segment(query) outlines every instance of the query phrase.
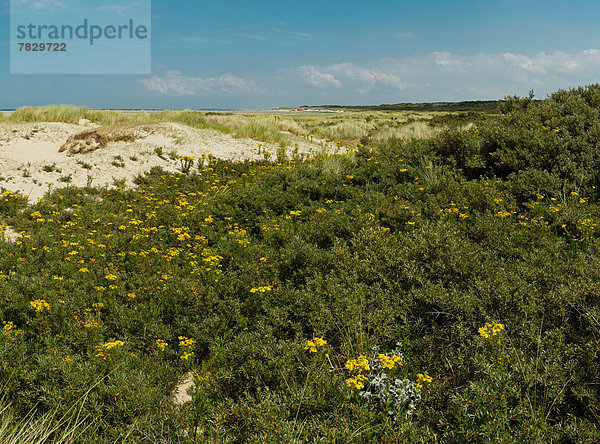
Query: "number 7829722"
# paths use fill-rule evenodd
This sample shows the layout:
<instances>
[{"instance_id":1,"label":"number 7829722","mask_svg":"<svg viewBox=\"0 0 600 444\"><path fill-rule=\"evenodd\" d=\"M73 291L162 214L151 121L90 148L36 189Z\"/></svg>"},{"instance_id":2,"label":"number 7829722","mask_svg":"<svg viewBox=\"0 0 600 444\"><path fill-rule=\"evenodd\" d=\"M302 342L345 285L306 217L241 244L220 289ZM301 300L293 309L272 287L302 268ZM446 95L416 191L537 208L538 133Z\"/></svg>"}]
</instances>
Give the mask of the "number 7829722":
<instances>
[{"instance_id":1,"label":"number 7829722","mask_svg":"<svg viewBox=\"0 0 600 444\"><path fill-rule=\"evenodd\" d=\"M20 52L63 52L67 51L67 47L66 43L18 43Z\"/></svg>"}]
</instances>

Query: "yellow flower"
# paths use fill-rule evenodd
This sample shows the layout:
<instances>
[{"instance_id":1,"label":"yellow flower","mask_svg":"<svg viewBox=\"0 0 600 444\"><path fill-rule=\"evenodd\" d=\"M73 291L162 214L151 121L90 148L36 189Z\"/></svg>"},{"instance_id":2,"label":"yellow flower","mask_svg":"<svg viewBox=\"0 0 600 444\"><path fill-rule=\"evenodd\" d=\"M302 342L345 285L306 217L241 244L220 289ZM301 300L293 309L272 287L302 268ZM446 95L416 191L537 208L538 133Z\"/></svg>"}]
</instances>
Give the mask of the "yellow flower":
<instances>
[{"instance_id":1,"label":"yellow flower","mask_svg":"<svg viewBox=\"0 0 600 444\"><path fill-rule=\"evenodd\" d=\"M365 355L360 355L357 359L353 360L348 360L344 366L351 372L356 373L360 373L365 372L370 370L369 362Z\"/></svg>"},{"instance_id":2,"label":"yellow flower","mask_svg":"<svg viewBox=\"0 0 600 444\"><path fill-rule=\"evenodd\" d=\"M251 288L250 292L253 293L254 293L258 292L263 293L274 290L273 289L273 287L269 285L270 286L264 286L253 288Z\"/></svg>"},{"instance_id":3,"label":"yellow flower","mask_svg":"<svg viewBox=\"0 0 600 444\"><path fill-rule=\"evenodd\" d=\"M37 311L35 312L42 312L50 309L50 307L49 303L44 300L37 299L39 300L30 301L30 305Z\"/></svg>"},{"instance_id":4,"label":"yellow flower","mask_svg":"<svg viewBox=\"0 0 600 444\"><path fill-rule=\"evenodd\" d=\"M308 340L306 345L304 350L308 350L312 353L316 353L317 352L319 347L324 347L327 343L328 342L323 339L318 337L316 337L311 340Z\"/></svg>"},{"instance_id":5,"label":"yellow flower","mask_svg":"<svg viewBox=\"0 0 600 444\"><path fill-rule=\"evenodd\" d=\"M188 338L184 336L179 336L179 346L182 347L190 347L194 344L197 342L194 339Z\"/></svg>"},{"instance_id":6,"label":"yellow flower","mask_svg":"<svg viewBox=\"0 0 600 444\"><path fill-rule=\"evenodd\" d=\"M106 343L101 347L107 350L114 349L112 348L120 347L124 346L124 342L119 340L115 341Z\"/></svg>"},{"instance_id":7,"label":"yellow flower","mask_svg":"<svg viewBox=\"0 0 600 444\"><path fill-rule=\"evenodd\" d=\"M11 321L7 321L9 322L5 322L3 329L4 334L5 333L8 333L15 328L14 323Z\"/></svg>"},{"instance_id":8,"label":"yellow flower","mask_svg":"<svg viewBox=\"0 0 600 444\"><path fill-rule=\"evenodd\" d=\"M358 390L360 390L364 388L365 384L368 380L368 378L361 374L359 374L345 380L348 387Z\"/></svg>"},{"instance_id":9,"label":"yellow flower","mask_svg":"<svg viewBox=\"0 0 600 444\"><path fill-rule=\"evenodd\" d=\"M391 356L391 357L384 354L379 354L378 357L382 367L385 369L392 369L397 366L400 366L402 363L402 357L400 356L395 355Z\"/></svg>"},{"instance_id":10,"label":"yellow flower","mask_svg":"<svg viewBox=\"0 0 600 444\"><path fill-rule=\"evenodd\" d=\"M108 280L113 280L113 281L117 279L117 276L113 274L109 274L104 277Z\"/></svg>"},{"instance_id":11,"label":"yellow flower","mask_svg":"<svg viewBox=\"0 0 600 444\"><path fill-rule=\"evenodd\" d=\"M168 343L160 339L157 339L156 341L156 345L157 347L160 351L164 351L165 349L168 345Z\"/></svg>"},{"instance_id":12,"label":"yellow flower","mask_svg":"<svg viewBox=\"0 0 600 444\"><path fill-rule=\"evenodd\" d=\"M185 353L180 356L180 359L185 360L190 360L188 359L194 355L194 353L192 352L183 352Z\"/></svg>"},{"instance_id":13,"label":"yellow flower","mask_svg":"<svg viewBox=\"0 0 600 444\"><path fill-rule=\"evenodd\" d=\"M95 328L99 327L100 324L97 322L92 320L85 323L84 326L86 328Z\"/></svg>"},{"instance_id":14,"label":"yellow flower","mask_svg":"<svg viewBox=\"0 0 600 444\"><path fill-rule=\"evenodd\" d=\"M315 337L313 340L316 346L319 347L325 346L327 343L328 342L323 339L318 337Z\"/></svg>"},{"instance_id":15,"label":"yellow flower","mask_svg":"<svg viewBox=\"0 0 600 444\"><path fill-rule=\"evenodd\" d=\"M504 325L502 324L497 323L493 322L495 323L487 323L482 327L478 329L480 336L486 339L488 339L492 337L497 335L504 330Z\"/></svg>"},{"instance_id":16,"label":"yellow flower","mask_svg":"<svg viewBox=\"0 0 600 444\"><path fill-rule=\"evenodd\" d=\"M433 381L433 380L428 374L428 372L424 372L424 374L419 373L418 375L417 373L417 381L415 384L418 388L422 388L424 384L425 383L429 383Z\"/></svg>"}]
</instances>

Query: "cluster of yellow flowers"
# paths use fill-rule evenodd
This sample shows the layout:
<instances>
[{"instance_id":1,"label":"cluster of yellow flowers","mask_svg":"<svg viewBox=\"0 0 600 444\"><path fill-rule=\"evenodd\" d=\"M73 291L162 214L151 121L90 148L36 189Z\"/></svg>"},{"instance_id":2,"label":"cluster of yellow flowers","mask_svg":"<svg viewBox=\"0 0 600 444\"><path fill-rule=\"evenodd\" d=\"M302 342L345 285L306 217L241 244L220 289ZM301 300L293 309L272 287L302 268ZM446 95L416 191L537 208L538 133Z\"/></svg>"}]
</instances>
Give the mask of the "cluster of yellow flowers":
<instances>
[{"instance_id":1,"label":"cluster of yellow flowers","mask_svg":"<svg viewBox=\"0 0 600 444\"><path fill-rule=\"evenodd\" d=\"M196 342L194 339L185 337L186 336L180 336L178 337L179 341L179 346L183 349L183 353L179 358L186 361L190 359L194 354L191 350L191 348Z\"/></svg>"},{"instance_id":2,"label":"cluster of yellow flowers","mask_svg":"<svg viewBox=\"0 0 600 444\"><path fill-rule=\"evenodd\" d=\"M555 128L548 126L544 125L543 124L542 129L548 131L552 130L555 133L559 133L561 131L559 127L553 127Z\"/></svg>"},{"instance_id":3,"label":"cluster of yellow flowers","mask_svg":"<svg viewBox=\"0 0 600 444\"><path fill-rule=\"evenodd\" d=\"M96 348L98 352L95 356L100 358L107 359L109 356L108 352L113 349L119 348L124 346L124 342L119 340L115 341L106 343L101 346L97 346Z\"/></svg>"},{"instance_id":4,"label":"cluster of yellow flowers","mask_svg":"<svg viewBox=\"0 0 600 444\"><path fill-rule=\"evenodd\" d=\"M22 333L22 330L20 330L16 327L12 321L7 321L9 322L4 322L4 325L2 329L2 333L5 337L12 338L13 338Z\"/></svg>"},{"instance_id":5,"label":"cluster of yellow flowers","mask_svg":"<svg viewBox=\"0 0 600 444\"><path fill-rule=\"evenodd\" d=\"M4 323L3 331L4 333L8 333L14 329L15 327L13 322L11 321L9 321Z\"/></svg>"},{"instance_id":6,"label":"cluster of yellow flowers","mask_svg":"<svg viewBox=\"0 0 600 444\"><path fill-rule=\"evenodd\" d=\"M378 357L382 367L385 369L394 369L396 366L400 366L402 363L402 357L396 355L388 356L384 354L379 354Z\"/></svg>"},{"instance_id":7,"label":"cluster of yellow flowers","mask_svg":"<svg viewBox=\"0 0 600 444\"><path fill-rule=\"evenodd\" d=\"M194 163L194 157L193 157L186 155L187 156L180 157L179 160L181 164L181 172L185 174L189 172L192 167Z\"/></svg>"},{"instance_id":8,"label":"cluster of yellow flowers","mask_svg":"<svg viewBox=\"0 0 600 444\"><path fill-rule=\"evenodd\" d=\"M577 224L577 228L580 234L581 235L579 239L575 238L572 240L581 242L585 240L588 240L593 237L594 234L597 227L597 224L593 218L589 217L578 220Z\"/></svg>"},{"instance_id":9,"label":"cluster of yellow flowers","mask_svg":"<svg viewBox=\"0 0 600 444\"><path fill-rule=\"evenodd\" d=\"M482 327L478 329L480 336L486 339L489 339L497 335L504 330L504 324L495 323L487 323Z\"/></svg>"},{"instance_id":10,"label":"cluster of yellow flowers","mask_svg":"<svg viewBox=\"0 0 600 444\"><path fill-rule=\"evenodd\" d=\"M287 219L290 219L295 216L300 216L302 212L303 211L298 210L296 211L292 210L288 213L290 214L284 217Z\"/></svg>"},{"instance_id":11,"label":"cluster of yellow flowers","mask_svg":"<svg viewBox=\"0 0 600 444\"><path fill-rule=\"evenodd\" d=\"M344 366L351 372L356 373L360 373L365 372L370 370L369 361L364 355L360 355L357 359L352 360L348 360Z\"/></svg>"},{"instance_id":12,"label":"cluster of yellow flowers","mask_svg":"<svg viewBox=\"0 0 600 444\"><path fill-rule=\"evenodd\" d=\"M42 312L46 310L50 310L50 304L44 300L40 299L37 300L31 301L30 300L30 304L36 311L37 312Z\"/></svg>"},{"instance_id":13,"label":"cluster of yellow flowers","mask_svg":"<svg viewBox=\"0 0 600 444\"><path fill-rule=\"evenodd\" d=\"M321 338L317 337L316 337L311 340L307 341L307 343L304 350L308 350L312 353L316 353L320 347L324 347L327 343L327 341Z\"/></svg>"},{"instance_id":14,"label":"cluster of yellow flowers","mask_svg":"<svg viewBox=\"0 0 600 444\"><path fill-rule=\"evenodd\" d=\"M156 343L157 348L161 351L164 351L168 345L168 343L167 342L160 339L157 339L155 343Z\"/></svg>"},{"instance_id":15,"label":"cluster of yellow flowers","mask_svg":"<svg viewBox=\"0 0 600 444\"><path fill-rule=\"evenodd\" d=\"M450 203L451 207L449 208L444 209L440 209L440 213L442 214L442 217L448 217L452 215L458 215L460 219L465 219L469 217L468 214L463 213L462 210L457 207L455 203L451 202L453 203ZM464 210L468 210L470 208L466 205L462 205ZM418 217L422 214L417 214ZM415 211L410 211L413 212Z\"/></svg>"},{"instance_id":16,"label":"cluster of yellow flowers","mask_svg":"<svg viewBox=\"0 0 600 444\"><path fill-rule=\"evenodd\" d=\"M250 292L252 293L256 293L258 292L263 293L274 290L272 289L274 288L270 285L268 286L264 286L253 288L251 288Z\"/></svg>"},{"instance_id":17,"label":"cluster of yellow flowers","mask_svg":"<svg viewBox=\"0 0 600 444\"><path fill-rule=\"evenodd\" d=\"M357 374L350 378L346 379L346 383L348 387L353 388L357 390L362 390L368 380L368 379L365 375L361 374Z\"/></svg>"},{"instance_id":18,"label":"cluster of yellow flowers","mask_svg":"<svg viewBox=\"0 0 600 444\"><path fill-rule=\"evenodd\" d=\"M14 191L8 190L4 190L0 195L1 196L4 198L11 197L16 198L18 198L22 197L17 193L12 192Z\"/></svg>"},{"instance_id":19,"label":"cluster of yellow flowers","mask_svg":"<svg viewBox=\"0 0 600 444\"><path fill-rule=\"evenodd\" d=\"M355 374L346 380L347 386L355 389L359 390L363 389L368 379L363 373L370 370L369 360L364 355L360 355L357 359L351 359L346 362L345 367L351 372Z\"/></svg>"},{"instance_id":20,"label":"cluster of yellow flowers","mask_svg":"<svg viewBox=\"0 0 600 444\"><path fill-rule=\"evenodd\" d=\"M179 336L178 338L180 342L179 341L179 346L182 347L189 347L196 343L196 342L194 339L185 337L186 336Z\"/></svg>"},{"instance_id":21,"label":"cluster of yellow flowers","mask_svg":"<svg viewBox=\"0 0 600 444\"><path fill-rule=\"evenodd\" d=\"M429 383L433 381L433 380L428 374L428 372L424 372L424 374L419 373L418 375L417 373L417 381L415 384L418 388L422 388L424 384L425 383Z\"/></svg>"},{"instance_id":22,"label":"cluster of yellow flowers","mask_svg":"<svg viewBox=\"0 0 600 444\"><path fill-rule=\"evenodd\" d=\"M117 340L117 341L105 343L102 347L107 350L114 349L112 348L120 347L124 346L124 342L119 340Z\"/></svg>"}]
</instances>

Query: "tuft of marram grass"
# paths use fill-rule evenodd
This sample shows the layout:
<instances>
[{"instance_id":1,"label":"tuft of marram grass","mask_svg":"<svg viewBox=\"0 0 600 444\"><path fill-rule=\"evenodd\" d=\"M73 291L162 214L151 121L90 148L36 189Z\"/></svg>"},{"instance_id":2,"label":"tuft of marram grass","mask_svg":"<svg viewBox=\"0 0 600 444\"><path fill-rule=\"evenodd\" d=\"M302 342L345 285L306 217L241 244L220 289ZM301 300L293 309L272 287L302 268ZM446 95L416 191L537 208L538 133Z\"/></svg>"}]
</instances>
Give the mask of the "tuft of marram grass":
<instances>
[{"instance_id":1,"label":"tuft of marram grass","mask_svg":"<svg viewBox=\"0 0 600 444\"><path fill-rule=\"evenodd\" d=\"M18 417L13 413L10 404L3 404L0 408L0 442L4 444L31 444L54 443L64 443L66 444L78 442L80 435L89 427L85 425L85 418L80 418L76 409L72 408L68 414L62 417L57 417L56 411L50 411L38 417L33 410L23 417Z\"/></svg>"}]
</instances>

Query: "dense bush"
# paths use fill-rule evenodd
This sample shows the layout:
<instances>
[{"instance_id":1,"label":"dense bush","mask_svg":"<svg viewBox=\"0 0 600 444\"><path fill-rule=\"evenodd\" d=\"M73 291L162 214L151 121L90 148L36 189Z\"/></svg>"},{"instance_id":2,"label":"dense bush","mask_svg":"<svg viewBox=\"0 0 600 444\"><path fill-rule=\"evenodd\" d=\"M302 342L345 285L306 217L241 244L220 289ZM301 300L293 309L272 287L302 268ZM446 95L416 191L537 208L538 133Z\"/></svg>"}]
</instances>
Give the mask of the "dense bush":
<instances>
[{"instance_id":1,"label":"dense bush","mask_svg":"<svg viewBox=\"0 0 600 444\"><path fill-rule=\"evenodd\" d=\"M598 442L600 351L598 288L600 259L597 225L600 215L595 186L598 85L554 94L545 102L508 99L501 126L449 132L433 141L391 144L375 149L363 147L349 155L296 158L282 163L217 161L185 175L155 170L137 180L136 189L60 188L8 220L26 235L17 243L0 243L0 320L5 323L0 339L0 374L6 399L23 415L31 410L67 412L73 404L79 405L89 427L80 441L113 442L118 439L158 442L373 442L489 442ZM178 408L169 401L178 379L192 369L197 383L192 402ZM370 370L357 370L359 362L369 362Z\"/></svg>"},{"instance_id":2,"label":"dense bush","mask_svg":"<svg viewBox=\"0 0 600 444\"><path fill-rule=\"evenodd\" d=\"M452 161L460 168L464 168L468 177L473 178L483 175L493 175L504 178L516 173L530 169L541 170L554 174L571 187L584 187L588 191L592 190L598 180L599 156L597 145L600 140L600 85L596 84L567 91L561 90L542 101L532 101L533 93L528 98L508 97L502 107L503 115L499 122L474 128L469 132L450 131L441 135L435 143L436 151L444 161Z\"/></svg>"}]
</instances>

